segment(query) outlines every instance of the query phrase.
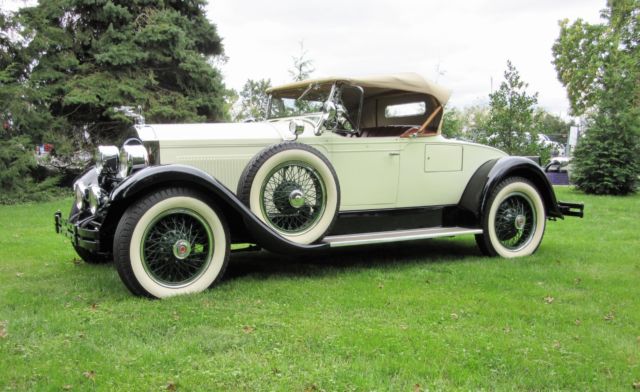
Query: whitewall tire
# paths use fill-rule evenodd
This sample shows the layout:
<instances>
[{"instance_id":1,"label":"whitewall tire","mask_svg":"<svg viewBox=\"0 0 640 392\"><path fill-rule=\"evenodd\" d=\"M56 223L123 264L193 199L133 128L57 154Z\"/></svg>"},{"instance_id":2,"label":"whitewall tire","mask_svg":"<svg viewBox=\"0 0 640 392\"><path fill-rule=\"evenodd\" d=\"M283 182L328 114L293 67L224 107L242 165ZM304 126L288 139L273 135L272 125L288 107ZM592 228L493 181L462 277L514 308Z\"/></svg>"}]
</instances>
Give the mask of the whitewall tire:
<instances>
[{"instance_id":1,"label":"whitewall tire","mask_svg":"<svg viewBox=\"0 0 640 392\"><path fill-rule=\"evenodd\" d=\"M197 193L185 188L167 188L150 194L130 206L124 214L117 227L114 239L114 260L119 274L125 285L133 294L161 298L204 291L220 280L226 268L230 250L228 228L223 215L219 213L219 209Z\"/></svg>"},{"instance_id":2,"label":"whitewall tire","mask_svg":"<svg viewBox=\"0 0 640 392\"><path fill-rule=\"evenodd\" d=\"M511 177L501 182L493 191L488 201L482 220L483 234L476 236L476 240L482 252L488 255L510 258L532 255L540 245L545 231L546 219L545 207L539 192L533 184L525 178L517 177Z\"/></svg>"},{"instance_id":3,"label":"whitewall tire","mask_svg":"<svg viewBox=\"0 0 640 392\"><path fill-rule=\"evenodd\" d=\"M312 147L298 143L283 143L266 148L250 162L242 175L238 188L238 196L251 210L257 217L285 238L298 244L309 244L319 240L329 231L335 221L340 203L340 191L336 173L327 158Z\"/></svg>"}]
</instances>

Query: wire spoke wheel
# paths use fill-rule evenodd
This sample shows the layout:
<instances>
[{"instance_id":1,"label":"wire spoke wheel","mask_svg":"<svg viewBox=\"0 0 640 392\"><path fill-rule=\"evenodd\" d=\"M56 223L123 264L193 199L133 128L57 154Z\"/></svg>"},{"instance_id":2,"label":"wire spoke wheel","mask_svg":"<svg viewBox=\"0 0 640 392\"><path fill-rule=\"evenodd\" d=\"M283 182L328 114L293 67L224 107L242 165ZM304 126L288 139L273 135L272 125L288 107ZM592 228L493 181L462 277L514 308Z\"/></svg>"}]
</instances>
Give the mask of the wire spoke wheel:
<instances>
[{"instance_id":1,"label":"wire spoke wheel","mask_svg":"<svg viewBox=\"0 0 640 392\"><path fill-rule=\"evenodd\" d=\"M269 222L277 229L286 233L301 233L313 227L323 214L326 204L326 188L321 176L315 169L305 162L297 161L295 162L286 162L275 167L266 177L262 185L260 193L260 201L263 214Z\"/></svg>"},{"instance_id":2,"label":"wire spoke wheel","mask_svg":"<svg viewBox=\"0 0 640 392\"><path fill-rule=\"evenodd\" d=\"M501 245L510 250L518 250L526 246L532 240L536 226L536 215L533 203L529 197L522 193L517 192L507 196L500 204L496 212L495 221L495 230L497 238Z\"/></svg>"},{"instance_id":3,"label":"wire spoke wheel","mask_svg":"<svg viewBox=\"0 0 640 392\"><path fill-rule=\"evenodd\" d=\"M144 269L151 278L159 284L169 287L178 287L186 285L198 278L207 268L212 259L214 239L211 229L204 219L194 211L187 209L175 208L158 215L147 227L142 238L141 255Z\"/></svg>"}]
</instances>

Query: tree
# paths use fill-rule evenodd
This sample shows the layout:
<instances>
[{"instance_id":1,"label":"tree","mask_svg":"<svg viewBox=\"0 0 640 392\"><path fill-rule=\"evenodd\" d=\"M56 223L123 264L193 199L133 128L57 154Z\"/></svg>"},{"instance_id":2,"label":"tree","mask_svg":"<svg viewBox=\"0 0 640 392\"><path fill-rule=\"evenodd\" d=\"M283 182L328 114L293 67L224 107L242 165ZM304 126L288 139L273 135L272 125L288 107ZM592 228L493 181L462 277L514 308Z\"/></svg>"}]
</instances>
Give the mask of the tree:
<instances>
[{"instance_id":1,"label":"tree","mask_svg":"<svg viewBox=\"0 0 640 392\"><path fill-rule=\"evenodd\" d=\"M559 116L552 114L541 108L537 108L534 114L533 121L536 132L544 134L548 136L554 141L566 144L571 126L575 123L571 121L566 121Z\"/></svg>"},{"instance_id":2,"label":"tree","mask_svg":"<svg viewBox=\"0 0 640 392\"><path fill-rule=\"evenodd\" d=\"M219 72L208 63L208 58L222 54L223 48L214 25L209 22L204 12L205 0L196 0L187 2L135 0L131 1L115 0L96 1L80 0L48 0L18 11L16 18L26 43L15 58L10 68L11 77L21 88L20 94L26 98L26 106L47 121L35 125L16 107L11 111L17 126L22 133L31 135L36 142L56 139L56 148L65 139L77 148L85 130L93 142L119 142L131 121L112 108L124 105L141 106L148 121L175 122L214 121L222 116L224 88Z\"/></svg>"},{"instance_id":3,"label":"tree","mask_svg":"<svg viewBox=\"0 0 640 392\"><path fill-rule=\"evenodd\" d=\"M559 80L566 86L573 114L586 116L588 128L574 152L574 181L577 187L588 193L605 194L627 194L636 190L638 174L640 170L640 61L640 0L610 0L601 15L604 23L590 24L579 19L570 25L568 19L560 22L561 32L553 47L554 61Z\"/></svg>"},{"instance_id":4,"label":"tree","mask_svg":"<svg viewBox=\"0 0 640 392\"><path fill-rule=\"evenodd\" d=\"M255 120L264 119L266 116L266 110L268 102L268 97L266 90L271 87L271 79L264 79L256 80L248 79L239 94L239 111L236 117L237 120L246 120L251 119Z\"/></svg>"},{"instance_id":5,"label":"tree","mask_svg":"<svg viewBox=\"0 0 640 392\"><path fill-rule=\"evenodd\" d=\"M303 42L300 42L300 52L297 56L293 56L293 68L288 71L293 81L301 81L309 78L310 76L315 70L313 67L313 59L308 58L308 54L304 47Z\"/></svg>"},{"instance_id":6,"label":"tree","mask_svg":"<svg viewBox=\"0 0 640 392\"><path fill-rule=\"evenodd\" d=\"M124 105L141 106L147 120L155 122L178 122L215 121L224 115L224 87L218 70L211 65L211 58L222 54L223 48L215 27L205 16L205 0L182 2L167 0L106 0L100 1L78 0L49 0L21 9L13 15L3 15L1 22L0 87L0 116L11 119L11 131L26 145L55 142L55 154L64 159L74 155L78 150L91 148L98 143L121 143L124 136L130 132L131 120L113 108Z\"/></svg>"},{"instance_id":7,"label":"tree","mask_svg":"<svg viewBox=\"0 0 640 392\"><path fill-rule=\"evenodd\" d=\"M537 93L531 95L526 92L528 85L520 77L519 73L512 63L508 60L507 69L504 73L504 79L498 90L489 95L490 100L488 117L485 123L474 129L474 139L480 142L488 144L500 149L512 155L539 155L543 161L548 157L548 151L538 143L537 132L534 126L533 114L537 103Z\"/></svg>"},{"instance_id":8,"label":"tree","mask_svg":"<svg viewBox=\"0 0 640 392\"><path fill-rule=\"evenodd\" d=\"M443 136L450 138L462 138L464 135L464 129L466 120L462 112L455 108L446 109L443 115L443 119L442 132Z\"/></svg>"}]
</instances>

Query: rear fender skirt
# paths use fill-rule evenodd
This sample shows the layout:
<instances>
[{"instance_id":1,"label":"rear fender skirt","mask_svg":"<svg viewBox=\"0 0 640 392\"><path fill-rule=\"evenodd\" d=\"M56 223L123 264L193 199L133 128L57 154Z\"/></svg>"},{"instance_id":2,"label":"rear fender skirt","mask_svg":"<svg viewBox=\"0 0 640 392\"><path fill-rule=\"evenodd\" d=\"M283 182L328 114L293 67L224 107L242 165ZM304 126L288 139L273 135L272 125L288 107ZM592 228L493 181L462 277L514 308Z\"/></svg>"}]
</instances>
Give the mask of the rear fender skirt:
<instances>
[{"instance_id":1,"label":"rear fender skirt","mask_svg":"<svg viewBox=\"0 0 640 392\"><path fill-rule=\"evenodd\" d=\"M517 176L525 178L531 181L536 186L542 197L545 205L547 216L551 218L562 218L564 217L559 207L551 184L540 166L534 162L527 158L515 156L509 156L501 158L487 161L477 169L467 185L459 203L460 207L473 213L476 218L480 219L484 210L485 210L487 201L493 190L500 182L508 177Z\"/></svg>"},{"instance_id":2,"label":"rear fender skirt","mask_svg":"<svg viewBox=\"0 0 640 392\"><path fill-rule=\"evenodd\" d=\"M114 210L116 214L147 191L156 188L167 186L191 186L214 199L223 212L233 210L235 216L240 216L248 232L259 246L277 253L300 253L321 248L327 247L327 244L299 245L282 237L260 220L228 189L214 178L202 170L189 166L174 164L148 167L137 172L115 187L110 196L110 205L109 210Z\"/></svg>"}]
</instances>

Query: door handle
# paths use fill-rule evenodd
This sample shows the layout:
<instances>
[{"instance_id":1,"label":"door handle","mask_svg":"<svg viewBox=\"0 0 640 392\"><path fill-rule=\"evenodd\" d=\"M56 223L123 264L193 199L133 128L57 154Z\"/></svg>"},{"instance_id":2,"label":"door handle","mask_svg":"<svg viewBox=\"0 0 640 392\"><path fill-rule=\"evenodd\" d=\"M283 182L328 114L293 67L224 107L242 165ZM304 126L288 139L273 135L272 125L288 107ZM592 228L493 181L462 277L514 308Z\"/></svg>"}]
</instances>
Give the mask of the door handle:
<instances>
[{"instance_id":1,"label":"door handle","mask_svg":"<svg viewBox=\"0 0 640 392\"><path fill-rule=\"evenodd\" d=\"M389 155L392 156L398 156L401 154L398 152L390 152Z\"/></svg>"}]
</instances>

